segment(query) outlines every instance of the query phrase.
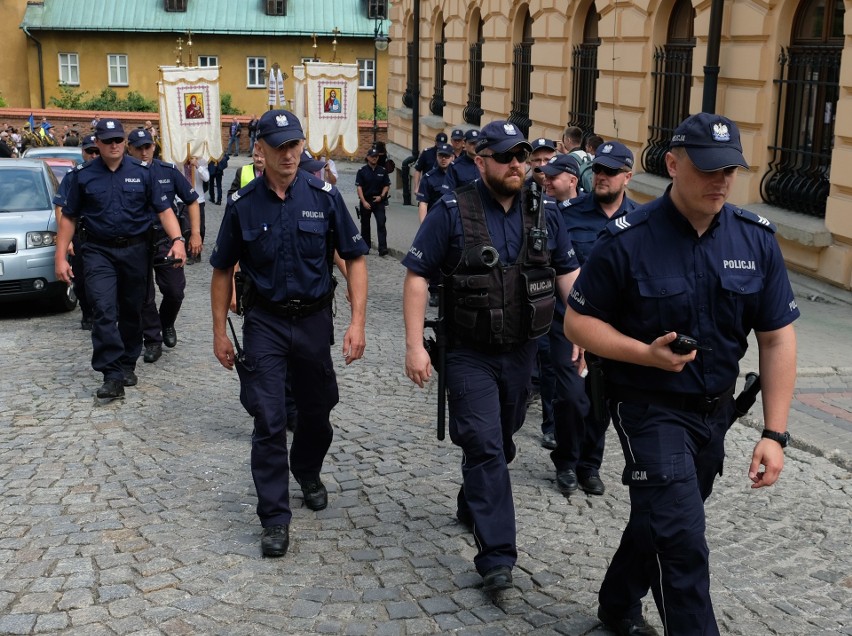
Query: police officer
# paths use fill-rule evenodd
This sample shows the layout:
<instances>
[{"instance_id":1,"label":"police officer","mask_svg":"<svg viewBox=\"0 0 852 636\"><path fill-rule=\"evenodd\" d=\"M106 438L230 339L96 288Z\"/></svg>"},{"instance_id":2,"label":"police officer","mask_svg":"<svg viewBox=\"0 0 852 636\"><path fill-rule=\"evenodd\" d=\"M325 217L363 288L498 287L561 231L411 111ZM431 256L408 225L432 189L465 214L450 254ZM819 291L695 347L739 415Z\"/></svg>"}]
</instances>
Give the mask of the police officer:
<instances>
[{"instance_id":1,"label":"police officer","mask_svg":"<svg viewBox=\"0 0 852 636\"><path fill-rule=\"evenodd\" d=\"M739 167L746 167L736 123L720 115L703 113L688 117L676 128L665 161L673 183L662 197L610 223L595 244L570 297L564 328L568 337L604 358L610 414L621 442L626 464L622 480L630 488L631 516L599 592L599 619L619 634L656 634L641 617L641 599L651 587L668 635L719 635L709 592L709 568L703 504L724 464L724 437L735 415L732 395L749 334L754 329L759 349L765 429L754 449L747 473L754 489L774 484L782 469L789 407L795 382L796 350L793 322L799 315L772 224L764 218L726 203ZM693 337L701 348L680 354L670 347L680 334Z\"/></svg>"},{"instance_id":2,"label":"police officer","mask_svg":"<svg viewBox=\"0 0 852 636\"><path fill-rule=\"evenodd\" d=\"M137 385L135 366L142 347L141 308L145 297L150 259L151 230L154 222L153 208L166 231L169 242L168 255L177 259L176 268L182 264L186 255L179 224L159 183L147 166L125 154L124 130L120 122L113 119L100 119L95 128L96 143L101 156L79 166L67 175L69 181L67 192L57 194L53 203L61 210L55 258L56 277L70 284L73 276L72 267L66 260L67 248L73 236L78 218L83 217L82 245L87 293L93 309L93 368L103 374L104 382L97 392L97 398L112 399L124 396L124 387Z\"/></svg>"},{"instance_id":3,"label":"police officer","mask_svg":"<svg viewBox=\"0 0 852 636\"><path fill-rule=\"evenodd\" d=\"M632 152L623 144L617 141L611 141L598 145L592 167L594 177L592 193L560 206L581 266L585 263L596 239L610 221L624 215L637 206L625 193L631 178L634 160ZM603 495L606 489L599 473L603 458L606 430L609 424L609 416L588 406L582 419L570 426L563 428L557 451L552 456L557 466L557 484L577 483L582 490L590 495ZM592 381L598 381L589 374L584 381L585 394L590 402L593 398ZM590 365L597 360L593 354L588 354L587 361ZM574 470L573 475L559 475L560 470Z\"/></svg>"},{"instance_id":4,"label":"police officer","mask_svg":"<svg viewBox=\"0 0 852 636\"><path fill-rule=\"evenodd\" d=\"M464 134L464 152L455 159L447 170L444 187L445 192L451 192L458 187L472 182L480 177L480 173L474 161L476 154L476 149L479 136L479 131L475 129L469 129Z\"/></svg>"},{"instance_id":5,"label":"police officer","mask_svg":"<svg viewBox=\"0 0 852 636\"><path fill-rule=\"evenodd\" d=\"M156 266L148 277L146 297L142 309L143 343L144 347L143 360L147 363L154 363L161 357L163 344L169 347L176 347L177 337L175 323L184 298L186 283L185 269ZM128 153L136 159L148 165L173 209L177 209L175 203L176 195L186 205L191 231L187 251L189 256L197 256L201 251L199 196L182 173L174 165L154 158L155 143L148 129L139 128L132 131L128 139ZM166 256L170 246L169 238L161 224L155 224L153 233L154 265ZM156 305L155 280L163 299L158 310Z\"/></svg>"},{"instance_id":6,"label":"police officer","mask_svg":"<svg viewBox=\"0 0 852 636\"><path fill-rule=\"evenodd\" d=\"M417 160L414 165L414 175L413 188L415 192L418 192L423 175L437 165L437 147L448 142L446 133L441 132L436 134L435 139L435 145L425 149L421 152Z\"/></svg>"},{"instance_id":7,"label":"police officer","mask_svg":"<svg viewBox=\"0 0 852 636\"><path fill-rule=\"evenodd\" d=\"M463 449L462 475L463 485L458 496L458 519L472 528L478 550L473 562L483 578L483 589L489 592L512 587L512 570L517 558L514 509L508 466L516 454L512 436L524 420L531 371L536 351L535 339L550 327L555 290L564 297L576 275L577 265L567 232L553 208L541 214L522 193L530 146L520 131L511 123L496 120L483 127L476 149L475 165L483 177L443 197L427 215L402 263L407 269L404 285L404 314L406 333L405 374L421 388L432 376L430 358L422 343L429 279L443 274L447 306L443 314L449 318L445 376L449 398L449 430L452 441Z\"/></svg>"},{"instance_id":8,"label":"police officer","mask_svg":"<svg viewBox=\"0 0 852 636\"><path fill-rule=\"evenodd\" d=\"M228 166L229 157L226 153L219 159L211 159L208 163L208 171L209 175L208 190L212 203L217 204L222 204L222 180L225 170Z\"/></svg>"},{"instance_id":9,"label":"police officer","mask_svg":"<svg viewBox=\"0 0 852 636\"><path fill-rule=\"evenodd\" d=\"M465 131L459 127L451 131L450 139L450 143L453 148L454 154L454 159L462 156L465 152Z\"/></svg>"},{"instance_id":10,"label":"police officer","mask_svg":"<svg viewBox=\"0 0 852 636\"><path fill-rule=\"evenodd\" d=\"M449 144L441 143L436 146L437 161L435 166L427 172L421 180L416 196L418 203L418 213L421 224L431 206L444 194L443 186L447 169L453 157L453 149Z\"/></svg>"},{"instance_id":11,"label":"police officer","mask_svg":"<svg viewBox=\"0 0 852 636\"><path fill-rule=\"evenodd\" d=\"M584 389L584 381L581 375L585 366L583 358L577 356L574 344L565 337L562 326L565 310L564 298L557 298L553 321L548 337L555 386L552 400L554 442L550 455L556 469L556 486L564 495L569 496L577 491L576 460L572 441L578 430L582 431L584 419L589 412L589 402ZM566 154L553 155L549 162L534 169L534 174L544 176L545 191L555 202L556 207L564 223L566 210L584 196L578 194L578 182L579 166L575 156ZM541 445L548 447L546 437ZM571 234L572 244L575 238Z\"/></svg>"},{"instance_id":12,"label":"police officer","mask_svg":"<svg viewBox=\"0 0 852 636\"><path fill-rule=\"evenodd\" d=\"M328 417L339 398L331 355L333 336L332 307L334 288L331 265L334 248L346 260L352 321L342 340L346 365L362 357L365 345L365 319L367 288L366 248L338 190L329 184L298 169L305 138L300 121L287 110L269 110L259 118L255 148L265 159L264 177L253 180L229 199L210 263L214 266L211 284L211 300L215 356L226 369L237 368L241 384L240 401L254 420L251 467L258 498L257 513L263 527L261 546L264 556L282 556L288 551L290 514L288 469L301 485L305 503L313 511L327 507L327 491L319 476L334 434ZM252 293L242 295L246 308L242 346L237 357L227 332L227 315L232 293L233 268L237 261ZM300 421L293 435L289 459L287 451L284 379L290 373Z\"/></svg>"},{"instance_id":13,"label":"police officer","mask_svg":"<svg viewBox=\"0 0 852 636\"><path fill-rule=\"evenodd\" d=\"M380 151L374 147L367 152L367 165L361 166L356 175L355 182L360 205L361 234L369 250L371 243L371 216L375 216L377 229L377 235L379 255L384 257L388 252L386 222L386 199L390 186L390 180L384 165L379 163Z\"/></svg>"}]
</instances>

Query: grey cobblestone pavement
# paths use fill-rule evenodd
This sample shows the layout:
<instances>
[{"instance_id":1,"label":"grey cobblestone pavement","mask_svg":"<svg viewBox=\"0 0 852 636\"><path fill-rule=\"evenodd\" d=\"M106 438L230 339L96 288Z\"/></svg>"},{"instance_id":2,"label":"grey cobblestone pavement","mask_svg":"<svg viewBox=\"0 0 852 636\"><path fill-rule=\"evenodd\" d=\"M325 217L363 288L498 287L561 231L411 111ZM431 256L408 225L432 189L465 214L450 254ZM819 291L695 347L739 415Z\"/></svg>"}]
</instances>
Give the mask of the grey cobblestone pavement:
<instances>
[{"instance_id":1,"label":"grey cobblestone pavement","mask_svg":"<svg viewBox=\"0 0 852 636\"><path fill-rule=\"evenodd\" d=\"M124 400L98 407L92 396L101 379L91 370L89 335L79 329L79 313L52 316L33 309L0 309L0 352L6 361L0 385L0 634L379 634L607 634L595 617L597 589L628 514L627 490L618 483L622 458L611 430L602 476L608 487L605 497L563 497L556 489L550 459L539 443L540 411L534 406L518 436L519 454L511 469L518 521L516 588L492 599L482 593L472 560L475 549L471 535L454 519L461 453L452 444L435 440L435 391L421 391L404 376L401 301L402 268L395 258L381 258L369 255L370 295L365 359L345 367L340 350L348 309L339 292L336 358L341 401L332 414L336 437L322 475L331 495L328 509L315 513L303 506L300 490L291 479L294 513L289 554L281 559L261 559L254 490L248 466L251 420L239 405L237 375L223 370L213 356L208 297L209 264L188 266L187 299L177 325L179 343L154 364L138 364L139 385ZM849 470L831 453L849 442L849 373L827 363L828 371L802 376L793 423L805 416L824 425L833 416L837 432L809 448L792 447L780 482L772 489L750 490L746 470L756 433L748 424L735 424L729 433L727 468L707 506L714 604L723 634L852 634L852 483ZM209 245L221 218L220 206L208 207ZM650 601L645 614L659 627L657 612ZM341 188L351 182L351 174L342 174Z\"/></svg>"}]
</instances>

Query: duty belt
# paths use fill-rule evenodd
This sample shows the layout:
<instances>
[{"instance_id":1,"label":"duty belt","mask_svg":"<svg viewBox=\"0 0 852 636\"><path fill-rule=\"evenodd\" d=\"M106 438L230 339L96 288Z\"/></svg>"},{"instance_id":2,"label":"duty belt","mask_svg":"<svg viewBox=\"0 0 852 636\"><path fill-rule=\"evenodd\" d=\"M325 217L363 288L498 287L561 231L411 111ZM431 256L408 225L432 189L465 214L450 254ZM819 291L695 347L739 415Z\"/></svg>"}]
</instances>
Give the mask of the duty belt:
<instances>
[{"instance_id":1,"label":"duty belt","mask_svg":"<svg viewBox=\"0 0 852 636\"><path fill-rule=\"evenodd\" d=\"M116 237L108 239L98 237L86 231L84 237L84 242L90 242L96 245L108 247L128 247L149 241L149 233L145 233L131 237Z\"/></svg>"},{"instance_id":2,"label":"duty belt","mask_svg":"<svg viewBox=\"0 0 852 636\"><path fill-rule=\"evenodd\" d=\"M712 414L733 397L735 385L731 386L728 390L717 394L693 394L659 391L652 391L617 385L607 385L606 394L608 399L641 404L648 404L702 414Z\"/></svg>"},{"instance_id":3,"label":"duty belt","mask_svg":"<svg viewBox=\"0 0 852 636\"><path fill-rule=\"evenodd\" d=\"M260 295L257 296L255 303L264 310L275 315L288 318L307 316L316 313L330 305L334 298L334 288L332 290L317 300L309 301L294 300L282 302L273 302Z\"/></svg>"}]
</instances>

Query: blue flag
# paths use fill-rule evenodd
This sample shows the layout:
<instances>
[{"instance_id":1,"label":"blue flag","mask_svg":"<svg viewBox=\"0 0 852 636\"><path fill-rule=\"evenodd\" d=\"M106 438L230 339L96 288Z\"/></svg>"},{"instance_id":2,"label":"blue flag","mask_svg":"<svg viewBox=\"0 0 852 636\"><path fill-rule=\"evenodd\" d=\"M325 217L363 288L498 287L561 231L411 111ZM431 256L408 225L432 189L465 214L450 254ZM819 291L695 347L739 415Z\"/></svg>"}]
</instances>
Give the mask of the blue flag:
<instances>
[{"instance_id":1,"label":"blue flag","mask_svg":"<svg viewBox=\"0 0 852 636\"><path fill-rule=\"evenodd\" d=\"M29 122L31 132L35 132L35 123L34 118L32 112L29 117L28 124Z\"/></svg>"}]
</instances>

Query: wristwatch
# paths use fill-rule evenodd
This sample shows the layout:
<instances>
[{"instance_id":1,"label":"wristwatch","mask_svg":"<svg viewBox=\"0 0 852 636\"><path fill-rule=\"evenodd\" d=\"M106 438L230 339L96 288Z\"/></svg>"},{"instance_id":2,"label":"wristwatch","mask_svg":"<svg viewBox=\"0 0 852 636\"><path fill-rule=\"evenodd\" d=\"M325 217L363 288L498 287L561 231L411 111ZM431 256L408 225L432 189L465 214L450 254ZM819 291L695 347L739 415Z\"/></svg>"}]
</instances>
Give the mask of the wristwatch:
<instances>
[{"instance_id":1,"label":"wristwatch","mask_svg":"<svg viewBox=\"0 0 852 636\"><path fill-rule=\"evenodd\" d=\"M762 432L761 437L770 439L780 444L783 449L788 445L790 438L789 432L785 432L781 433L765 429Z\"/></svg>"},{"instance_id":2,"label":"wristwatch","mask_svg":"<svg viewBox=\"0 0 852 636\"><path fill-rule=\"evenodd\" d=\"M172 239L171 238L171 243L173 246L175 242L180 241L185 243L186 242L184 237L183 236L179 236Z\"/></svg>"}]
</instances>

